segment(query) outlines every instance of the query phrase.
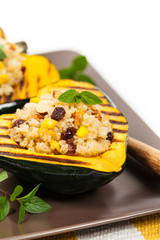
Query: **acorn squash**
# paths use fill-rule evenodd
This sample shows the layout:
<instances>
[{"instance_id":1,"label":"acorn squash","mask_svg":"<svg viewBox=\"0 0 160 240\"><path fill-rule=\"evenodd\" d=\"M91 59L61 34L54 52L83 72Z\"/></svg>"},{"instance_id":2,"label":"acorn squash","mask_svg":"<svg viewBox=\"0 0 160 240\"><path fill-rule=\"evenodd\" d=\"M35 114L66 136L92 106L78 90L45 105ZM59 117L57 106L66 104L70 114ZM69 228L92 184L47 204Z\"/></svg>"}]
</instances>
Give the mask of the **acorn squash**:
<instances>
[{"instance_id":1,"label":"acorn squash","mask_svg":"<svg viewBox=\"0 0 160 240\"><path fill-rule=\"evenodd\" d=\"M124 116L118 109L114 107L110 100L93 85L83 82L79 82L71 80L61 80L49 85L39 91L38 95L40 95L54 90L67 89L75 89L78 91L86 90L92 92L97 95L102 99L101 109L102 111L112 124L114 137L109 149L104 153L96 157L87 157L63 155L51 155L32 152L26 149L21 148L18 144L11 139L8 134L8 130L12 125L12 121L15 117L15 114L11 114L15 111L15 106L22 107L29 99L11 103L1 105L0 110L0 121L0 167L15 174L17 176L23 179L37 183L41 183L44 188L57 193L71 195L80 193L95 189L111 181L123 171L125 166L127 137L128 133L128 124ZM7 112L7 115L2 113Z\"/></svg>"},{"instance_id":2,"label":"acorn squash","mask_svg":"<svg viewBox=\"0 0 160 240\"><path fill-rule=\"evenodd\" d=\"M9 96L2 96L0 99L0 103L4 103L13 101L15 100L28 98L36 96L38 90L47 84L59 80L60 76L58 71L54 65L46 58L42 56L34 55L29 55L23 54L23 55L25 59L22 63L22 68L23 66L25 70L23 74L23 78L19 84L15 85L14 89L14 93Z\"/></svg>"},{"instance_id":3,"label":"acorn squash","mask_svg":"<svg viewBox=\"0 0 160 240\"><path fill-rule=\"evenodd\" d=\"M2 39L6 40L6 37L4 32L2 28L0 28L0 38L4 38Z\"/></svg>"},{"instance_id":4,"label":"acorn squash","mask_svg":"<svg viewBox=\"0 0 160 240\"><path fill-rule=\"evenodd\" d=\"M53 63L52 63L46 58L42 56L38 55L28 55L23 53L27 50L27 46L25 42L20 42L16 44L21 46L23 50L22 57L23 55L24 60L22 63L23 78L18 84L14 85L14 92L10 96L6 96L4 95L0 97L0 103L4 103L9 102L20 99L23 99L36 96L38 90L47 84L56 81L60 79L60 76L58 71L54 65ZM2 38L6 41L6 37L5 34L1 28L0 29L0 38Z\"/></svg>"}]
</instances>

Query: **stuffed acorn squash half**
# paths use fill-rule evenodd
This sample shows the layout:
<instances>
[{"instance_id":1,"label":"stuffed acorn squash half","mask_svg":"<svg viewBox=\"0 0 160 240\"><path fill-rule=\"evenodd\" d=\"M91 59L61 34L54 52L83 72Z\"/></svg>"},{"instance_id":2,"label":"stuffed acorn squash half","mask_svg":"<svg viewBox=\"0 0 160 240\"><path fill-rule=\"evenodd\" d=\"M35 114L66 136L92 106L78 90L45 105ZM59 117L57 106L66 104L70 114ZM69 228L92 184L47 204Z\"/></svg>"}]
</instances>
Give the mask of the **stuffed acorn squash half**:
<instances>
[{"instance_id":1,"label":"stuffed acorn squash half","mask_svg":"<svg viewBox=\"0 0 160 240\"><path fill-rule=\"evenodd\" d=\"M10 102L19 99L23 99L35 96L40 88L41 88L45 85L55 81L59 80L59 73L55 66L46 58L42 56L34 55L29 55L25 54L27 46L24 42L14 44L7 41L4 32L0 27L0 103Z\"/></svg>"},{"instance_id":2,"label":"stuffed acorn squash half","mask_svg":"<svg viewBox=\"0 0 160 240\"><path fill-rule=\"evenodd\" d=\"M39 91L38 96L30 99L22 100L0 105L0 145L0 167L27 181L38 183L42 183L43 187L53 192L69 195L81 193L97 188L109 182L119 175L124 170L126 155L126 149L128 130L128 124L124 116L118 109L114 107L110 100L100 92L97 88L90 84L66 79L49 85Z\"/></svg>"}]
</instances>

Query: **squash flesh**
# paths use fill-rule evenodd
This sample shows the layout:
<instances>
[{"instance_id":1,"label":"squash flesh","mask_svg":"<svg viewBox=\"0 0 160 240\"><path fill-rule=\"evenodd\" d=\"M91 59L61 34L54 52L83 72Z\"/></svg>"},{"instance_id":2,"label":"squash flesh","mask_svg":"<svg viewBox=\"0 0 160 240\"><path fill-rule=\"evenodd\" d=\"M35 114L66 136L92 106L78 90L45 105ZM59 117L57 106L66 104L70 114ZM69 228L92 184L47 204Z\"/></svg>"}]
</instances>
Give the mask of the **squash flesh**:
<instances>
[{"instance_id":1,"label":"squash flesh","mask_svg":"<svg viewBox=\"0 0 160 240\"><path fill-rule=\"evenodd\" d=\"M111 144L109 150L102 154L96 157L87 158L79 156L55 155L47 155L38 153L34 153L35 158L30 157L34 154L28 150L9 147L0 146L0 152L5 156L9 157L8 152L12 153L12 158L19 159L24 159L30 161L45 163L52 164L57 164L57 159L62 159L62 162L58 162L59 165L68 166L73 166L89 168L99 171L108 172L119 172L126 159L126 142L128 129L128 125L125 117L121 114L119 110L109 105L108 99L105 99L103 94L93 86L87 83L82 83L76 82L72 80L62 80L58 82L48 86L41 90L39 92L38 96L48 93L54 90L60 90L68 88L74 86L77 91L81 91L89 89L97 95L102 96L103 103L101 109L105 114L106 118L112 121L115 121L115 124L112 124L113 128L114 136L114 140ZM0 118L0 136L4 134L5 130L1 128L3 126L9 126L12 120L2 120L7 118L10 119L14 119L15 115L9 114L11 115L2 115ZM16 144L12 139L7 139L8 144ZM0 137L0 144L3 140L3 137ZM124 124L116 124L122 122ZM20 154L19 158L16 154Z\"/></svg>"},{"instance_id":2,"label":"squash flesh","mask_svg":"<svg viewBox=\"0 0 160 240\"><path fill-rule=\"evenodd\" d=\"M22 63L22 66L26 68L23 75L24 77L20 83L15 86L14 87L14 92L11 96L7 97L6 96L2 96L0 100L0 103L10 102L15 100L28 98L36 96L40 88L41 88L45 85L56 81L60 79L59 73L55 66L46 58L42 56L34 55L30 55L22 54L25 59Z\"/></svg>"}]
</instances>

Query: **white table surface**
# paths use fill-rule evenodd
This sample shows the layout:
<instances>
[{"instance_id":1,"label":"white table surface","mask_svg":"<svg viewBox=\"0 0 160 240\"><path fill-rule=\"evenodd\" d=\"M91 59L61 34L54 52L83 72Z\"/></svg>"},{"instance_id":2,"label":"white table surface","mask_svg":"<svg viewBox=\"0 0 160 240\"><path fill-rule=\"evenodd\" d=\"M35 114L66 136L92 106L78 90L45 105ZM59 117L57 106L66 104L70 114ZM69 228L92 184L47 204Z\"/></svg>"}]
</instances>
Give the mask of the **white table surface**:
<instances>
[{"instance_id":1,"label":"white table surface","mask_svg":"<svg viewBox=\"0 0 160 240\"><path fill-rule=\"evenodd\" d=\"M73 0L13 0L6 0L0 3L0 22L1 26L5 32L9 41L13 42L25 40L28 44L30 54L59 50L75 50L86 56L88 60L104 78L137 113L160 138L160 1L124 0L119 1L97 0L83 0L79 1Z\"/></svg>"}]
</instances>

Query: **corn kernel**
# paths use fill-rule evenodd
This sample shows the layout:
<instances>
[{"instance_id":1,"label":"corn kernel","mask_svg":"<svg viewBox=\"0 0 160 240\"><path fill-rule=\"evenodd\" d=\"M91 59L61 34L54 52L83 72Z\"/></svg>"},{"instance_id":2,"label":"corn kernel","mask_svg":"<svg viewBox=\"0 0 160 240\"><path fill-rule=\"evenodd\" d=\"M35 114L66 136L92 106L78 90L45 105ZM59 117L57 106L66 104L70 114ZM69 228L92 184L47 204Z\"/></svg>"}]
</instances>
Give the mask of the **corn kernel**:
<instances>
[{"instance_id":1,"label":"corn kernel","mask_svg":"<svg viewBox=\"0 0 160 240\"><path fill-rule=\"evenodd\" d=\"M38 131L39 134L42 135L47 134L53 137L57 135L56 134L55 132L51 130L47 130L44 128L39 128Z\"/></svg>"},{"instance_id":2,"label":"corn kernel","mask_svg":"<svg viewBox=\"0 0 160 240\"><path fill-rule=\"evenodd\" d=\"M7 74L4 74L0 75L0 84L4 84L8 82L9 78L9 75Z\"/></svg>"},{"instance_id":3,"label":"corn kernel","mask_svg":"<svg viewBox=\"0 0 160 240\"><path fill-rule=\"evenodd\" d=\"M1 71L4 67L4 65L2 61L0 61L0 69Z\"/></svg>"},{"instance_id":4,"label":"corn kernel","mask_svg":"<svg viewBox=\"0 0 160 240\"><path fill-rule=\"evenodd\" d=\"M8 124L8 127L9 129L12 128L12 124L11 120Z\"/></svg>"},{"instance_id":5,"label":"corn kernel","mask_svg":"<svg viewBox=\"0 0 160 240\"><path fill-rule=\"evenodd\" d=\"M78 109L78 110L82 116L85 114L83 110L82 109Z\"/></svg>"},{"instance_id":6,"label":"corn kernel","mask_svg":"<svg viewBox=\"0 0 160 240\"><path fill-rule=\"evenodd\" d=\"M41 128L45 128L46 129L50 128L54 128L57 123L57 121L49 118L45 118L42 123L41 126Z\"/></svg>"},{"instance_id":7,"label":"corn kernel","mask_svg":"<svg viewBox=\"0 0 160 240\"><path fill-rule=\"evenodd\" d=\"M30 102L34 103L38 103L40 100L40 98L38 97L34 97L30 99Z\"/></svg>"},{"instance_id":8,"label":"corn kernel","mask_svg":"<svg viewBox=\"0 0 160 240\"><path fill-rule=\"evenodd\" d=\"M87 136L89 132L87 128L83 126L81 126L76 133L77 136L82 137L86 137Z\"/></svg>"},{"instance_id":9,"label":"corn kernel","mask_svg":"<svg viewBox=\"0 0 160 240\"><path fill-rule=\"evenodd\" d=\"M53 150L54 149L55 149L59 152L60 151L60 147L58 142L54 140L53 139L50 143L50 144Z\"/></svg>"}]
</instances>

